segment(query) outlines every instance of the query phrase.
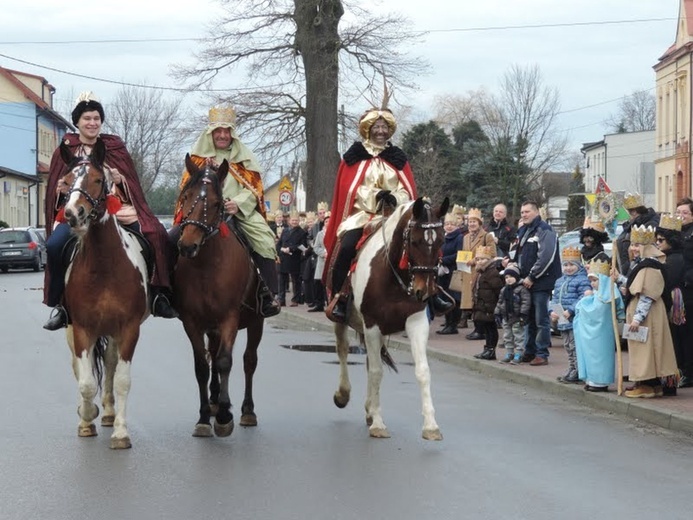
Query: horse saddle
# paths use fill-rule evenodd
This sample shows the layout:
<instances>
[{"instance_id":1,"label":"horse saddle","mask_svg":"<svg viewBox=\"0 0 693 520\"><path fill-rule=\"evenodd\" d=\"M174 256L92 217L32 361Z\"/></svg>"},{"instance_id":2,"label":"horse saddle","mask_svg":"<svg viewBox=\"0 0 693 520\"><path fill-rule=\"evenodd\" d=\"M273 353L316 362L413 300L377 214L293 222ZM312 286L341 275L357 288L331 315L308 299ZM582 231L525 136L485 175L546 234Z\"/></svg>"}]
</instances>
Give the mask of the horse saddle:
<instances>
[{"instance_id":1,"label":"horse saddle","mask_svg":"<svg viewBox=\"0 0 693 520\"><path fill-rule=\"evenodd\" d=\"M154 269L155 261L153 249L147 239L140 232L121 225L121 228L127 233L136 238L141 248L143 257L145 261L147 270L147 278L148 280ZM78 239L77 235L71 234L64 246L62 252L62 259L65 266L71 265L70 264L74 258L76 246Z\"/></svg>"}]
</instances>

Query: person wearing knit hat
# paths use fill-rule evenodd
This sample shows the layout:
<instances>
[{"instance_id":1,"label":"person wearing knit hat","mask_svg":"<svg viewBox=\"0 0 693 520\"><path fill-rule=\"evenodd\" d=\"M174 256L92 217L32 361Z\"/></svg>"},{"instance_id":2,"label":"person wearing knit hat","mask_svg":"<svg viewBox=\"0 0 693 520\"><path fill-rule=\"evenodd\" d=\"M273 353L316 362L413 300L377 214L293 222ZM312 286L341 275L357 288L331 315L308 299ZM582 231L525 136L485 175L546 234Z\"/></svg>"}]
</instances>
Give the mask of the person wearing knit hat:
<instances>
[{"instance_id":1,"label":"person wearing knit hat","mask_svg":"<svg viewBox=\"0 0 693 520\"><path fill-rule=\"evenodd\" d=\"M505 285L500 292L494 313L497 322L501 323L503 330L503 341L505 349L505 356L499 362L520 365L524 351L525 333L525 326L528 320L531 307L531 293L521 282L520 271L518 265L510 262L500 274L504 277Z\"/></svg>"},{"instance_id":2,"label":"person wearing knit hat","mask_svg":"<svg viewBox=\"0 0 693 520\"><path fill-rule=\"evenodd\" d=\"M255 311L263 317L270 317L280 313L280 305L276 298L279 291L277 270L276 231L272 230L267 220L264 190L259 162L252 151L240 140L236 130L236 112L232 106L218 106L210 109L208 115L208 123L201 133L192 149L191 158L196 166L202 168L208 165L216 170L225 159L230 166L222 188L225 212L232 217L249 243L252 259L260 274L260 297L259 308ZM171 242L176 243L180 233L179 225L170 230ZM184 170L180 185L184 186L190 174ZM176 216L174 221L178 222L183 217L179 206L175 212Z\"/></svg>"},{"instance_id":3,"label":"person wearing knit hat","mask_svg":"<svg viewBox=\"0 0 693 520\"><path fill-rule=\"evenodd\" d=\"M68 147L73 156L88 156L98 141L102 142L106 150L105 165L113 182L113 193L122 203L122 208L116 215L121 224L139 231L148 241L154 253L155 267L150 281L153 297L152 315L174 319L178 314L172 307L169 299L171 295L169 275L171 259L167 253L168 245L166 230L148 206L134 163L122 139L115 135L101 133L102 124L105 119L104 108L91 92L83 92L78 98L72 113L72 120L79 132L65 134L61 143ZM67 326L69 309L65 309L62 304L62 297L65 285L65 275L68 266L63 260L63 249L71 234L71 227L65 222L56 222L66 201L66 196L70 187L62 180L68 172L58 147L52 155L46 188L45 215L48 256L44 284L44 303L54 309L51 316L43 327L48 330L55 330Z\"/></svg>"}]
</instances>

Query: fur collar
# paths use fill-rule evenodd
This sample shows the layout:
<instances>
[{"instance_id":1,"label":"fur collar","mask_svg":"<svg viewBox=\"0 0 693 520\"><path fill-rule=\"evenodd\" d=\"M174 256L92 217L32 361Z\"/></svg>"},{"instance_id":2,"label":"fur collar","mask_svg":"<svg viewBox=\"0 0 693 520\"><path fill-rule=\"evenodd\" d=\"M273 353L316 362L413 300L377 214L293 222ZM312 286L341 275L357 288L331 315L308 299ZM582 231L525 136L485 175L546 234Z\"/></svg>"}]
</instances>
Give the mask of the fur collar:
<instances>
[{"instance_id":1,"label":"fur collar","mask_svg":"<svg viewBox=\"0 0 693 520\"><path fill-rule=\"evenodd\" d=\"M399 148L389 143L387 146L378 156L396 168L397 170L401 170L407 162L406 154ZM351 166L361 161L371 159L373 157L365 148L361 142L355 142L347 151L344 155L343 158L347 165Z\"/></svg>"}]
</instances>

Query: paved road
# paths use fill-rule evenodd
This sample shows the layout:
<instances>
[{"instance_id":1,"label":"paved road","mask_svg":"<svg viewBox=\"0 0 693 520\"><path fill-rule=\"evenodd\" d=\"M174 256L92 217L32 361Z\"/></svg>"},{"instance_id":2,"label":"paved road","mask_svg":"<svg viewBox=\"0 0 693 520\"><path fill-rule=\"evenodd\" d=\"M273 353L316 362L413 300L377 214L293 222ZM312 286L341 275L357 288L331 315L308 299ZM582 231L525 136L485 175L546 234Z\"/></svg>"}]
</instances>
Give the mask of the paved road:
<instances>
[{"instance_id":1,"label":"paved road","mask_svg":"<svg viewBox=\"0 0 693 520\"><path fill-rule=\"evenodd\" d=\"M76 437L76 391L63 334L44 332L40 327L48 312L40 304L41 274L15 272L0 276L0 305L3 331L0 347L1 440L0 519L188 519L192 518L281 519L482 519L689 518L691 477L687 467L693 456L692 438L599 413L519 385L495 380L443 362L432 361L434 403L445 440L429 443L420 438L421 420L418 388L407 353L394 352L401 374L386 373L382 390L384 418L393 436L389 441L368 439L362 406L365 392L364 355L351 355L352 403L342 411L331 404L338 377L334 354L291 350L281 345L328 344L332 338L319 331L294 331L269 325L262 343L255 399L260 426L251 430L238 427L229 439L199 439L190 437L198 409L190 349L180 323L151 318L145 325L133 366L133 385L128 413L133 449L125 451L108 450L108 429L92 440ZM242 387L239 348L231 390L239 397Z\"/></svg>"}]
</instances>

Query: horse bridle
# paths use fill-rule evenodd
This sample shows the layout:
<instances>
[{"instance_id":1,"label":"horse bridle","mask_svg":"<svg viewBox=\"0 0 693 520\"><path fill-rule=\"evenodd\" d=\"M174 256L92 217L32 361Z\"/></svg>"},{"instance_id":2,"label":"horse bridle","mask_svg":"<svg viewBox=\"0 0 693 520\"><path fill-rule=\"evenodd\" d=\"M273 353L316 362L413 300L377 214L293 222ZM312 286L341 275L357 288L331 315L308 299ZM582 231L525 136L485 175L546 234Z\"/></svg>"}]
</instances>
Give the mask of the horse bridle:
<instances>
[{"instance_id":1,"label":"horse bridle","mask_svg":"<svg viewBox=\"0 0 693 520\"><path fill-rule=\"evenodd\" d=\"M99 208L106 200L106 183L104 182L101 187L101 191L97 199L93 198L88 192L81 188L76 186L78 179L86 175L87 171L87 166L92 163L88 158L84 157L79 160L70 171L75 172L75 178L67 194L68 198L73 193L79 193L84 196L92 207L88 217L91 220L95 220L98 218Z\"/></svg>"},{"instance_id":2,"label":"horse bridle","mask_svg":"<svg viewBox=\"0 0 693 520\"><path fill-rule=\"evenodd\" d=\"M181 219L180 226L181 233L186 226L191 225L198 227L204 231L203 242L219 231L219 226L223 220L224 208L221 204L217 216L216 222L209 224L207 222L208 209L207 194L207 188L213 181L209 166L207 167L201 179L203 184L198 194L186 215ZM202 203L203 221L189 218L197 205L200 201Z\"/></svg>"},{"instance_id":3,"label":"horse bridle","mask_svg":"<svg viewBox=\"0 0 693 520\"><path fill-rule=\"evenodd\" d=\"M383 236L386 246L385 252L390 267L400 287L411 297L413 290L413 276L418 273L426 273L428 278L432 274L437 275L440 260L433 266L428 266L412 265L410 260L409 251L411 244L411 230L417 227L425 230L432 229L442 228L443 224L439 221L435 222L420 223L410 218L404 231L403 240L404 240L403 255L407 260L407 271L410 284L406 285L398 273L398 269L393 264L389 252L389 245L385 237L384 230L384 225L382 226Z\"/></svg>"}]
</instances>

